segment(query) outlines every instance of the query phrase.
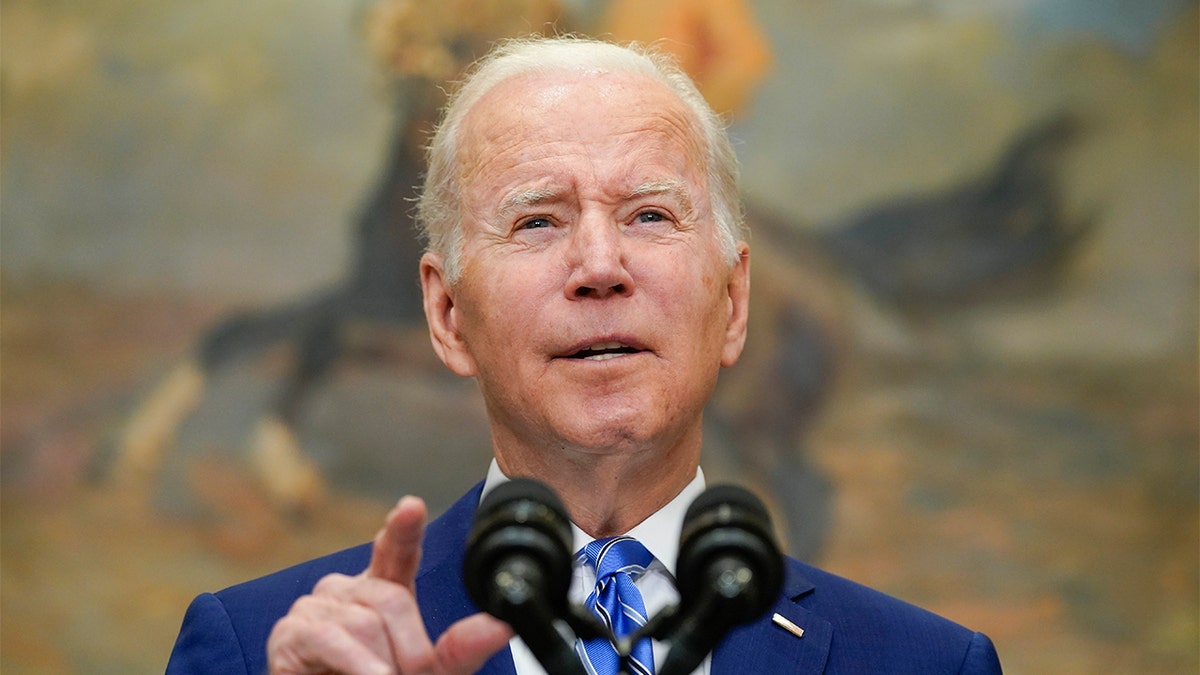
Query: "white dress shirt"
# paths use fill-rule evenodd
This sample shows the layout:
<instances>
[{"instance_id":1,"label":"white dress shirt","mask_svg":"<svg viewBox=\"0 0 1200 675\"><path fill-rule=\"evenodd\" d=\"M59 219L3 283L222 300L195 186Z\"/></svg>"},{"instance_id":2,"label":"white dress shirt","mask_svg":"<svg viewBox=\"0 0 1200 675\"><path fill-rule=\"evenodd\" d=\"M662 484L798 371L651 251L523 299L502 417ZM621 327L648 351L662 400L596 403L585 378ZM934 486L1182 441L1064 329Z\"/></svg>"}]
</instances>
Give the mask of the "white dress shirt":
<instances>
[{"instance_id":1,"label":"white dress shirt","mask_svg":"<svg viewBox=\"0 0 1200 675\"><path fill-rule=\"evenodd\" d=\"M686 510L695 498L704 491L705 482L702 470L698 466L696 476L674 499L625 534L640 541L655 558L645 573L637 580L636 585L642 594L648 616L652 617L663 608L678 601L678 594L674 581L674 572L677 562L679 538ZM547 675L545 671L519 636L509 642L517 675ZM587 565L575 566L568 601L581 605L595 586L595 571ZM509 480L500 469L497 462L493 459L481 494L485 496L496 486ZM572 522L573 553L577 552L594 539ZM670 646L655 640L653 646L656 669L660 668ZM692 675L709 675L711 656L707 656Z\"/></svg>"}]
</instances>

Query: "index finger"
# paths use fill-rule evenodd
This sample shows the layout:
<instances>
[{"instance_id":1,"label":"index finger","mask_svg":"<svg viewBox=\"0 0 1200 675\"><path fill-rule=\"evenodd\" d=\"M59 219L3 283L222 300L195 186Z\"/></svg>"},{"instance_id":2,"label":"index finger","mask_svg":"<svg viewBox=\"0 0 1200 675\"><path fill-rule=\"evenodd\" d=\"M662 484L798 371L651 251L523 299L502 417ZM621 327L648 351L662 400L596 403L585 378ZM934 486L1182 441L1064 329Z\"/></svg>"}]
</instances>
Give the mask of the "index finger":
<instances>
[{"instance_id":1,"label":"index finger","mask_svg":"<svg viewBox=\"0 0 1200 675\"><path fill-rule=\"evenodd\" d=\"M372 556L365 574L369 576L399 583L409 589L413 590L415 577L421 558L421 549L427 512L423 499L405 495L387 515L384 525L374 538Z\"/></svg>"}]
</instances>

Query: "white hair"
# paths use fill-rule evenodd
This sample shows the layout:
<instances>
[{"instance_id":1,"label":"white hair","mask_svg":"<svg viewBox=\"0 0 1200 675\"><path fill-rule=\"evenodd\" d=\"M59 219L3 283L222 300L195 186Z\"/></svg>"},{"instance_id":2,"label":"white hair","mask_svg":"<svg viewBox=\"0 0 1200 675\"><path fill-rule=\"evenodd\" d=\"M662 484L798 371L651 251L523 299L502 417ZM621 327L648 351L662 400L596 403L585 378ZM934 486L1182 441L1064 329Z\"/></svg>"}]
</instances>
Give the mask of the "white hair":
<instances>
[{"instance_id":1,"label":"white hair","mask_svg":"<svg viewBox=\"0 0 1200 675\"><path fill-rule=\"evenodd\" d=\"M737 242L746 236L743 214L738 194L738 165L722 118L712 110L689 77L667 56L637 45L624 46L575 36L532 37L504 40L478 62L448 101L442 121L436 129L428 150L428 168L417 208L417 223L428 249L442 256L448 283L455 284L461 272L462 228L463 215L457 164L462 122L474 104L495 86L515 76L561 70L600 73L611 72L640 74L662 83L675 93L696 118L702 136L711 205L720 246L729 264L737 261Z\"/></svg>"}]
</instances>

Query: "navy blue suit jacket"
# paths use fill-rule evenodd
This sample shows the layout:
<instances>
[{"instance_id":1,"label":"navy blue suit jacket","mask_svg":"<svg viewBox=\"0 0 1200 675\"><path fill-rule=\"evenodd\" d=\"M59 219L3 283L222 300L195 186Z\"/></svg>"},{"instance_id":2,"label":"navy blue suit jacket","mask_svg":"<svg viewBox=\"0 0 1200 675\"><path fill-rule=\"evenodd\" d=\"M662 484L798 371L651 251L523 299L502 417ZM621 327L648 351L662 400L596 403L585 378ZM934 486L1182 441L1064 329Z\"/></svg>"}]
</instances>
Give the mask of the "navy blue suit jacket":
<instances>
[{"instance_id":1,"label":"navy blue suit jacket","mask_svg":"<svg viewBox=\"0 0 1200 675\"><path fill-rule=\"evenodd\" d=\"M712 674L829 673L910 673L923 675L963 673L1000 673L1000 664L990 639L924 610L789 558L784 588L773 609L761 619L731 631L713 652ZM365 544L195 599L187 611L167 668L168 675L203 674L257 674L266 672L266 641L272 628L299 597L309 593L320 578L330 573L357 574L367 567L372 547ZM482 482L427 527L421 566L416 579L416 591L429 634L434 640L454 622L478 611L468 598L460 576L465 542L480 495ZM515 675L510 653L506 647L488 661L480 673ZM804 630L800 638L772 623L772 613L779 613Z\"/></svg>"}]
</instances>

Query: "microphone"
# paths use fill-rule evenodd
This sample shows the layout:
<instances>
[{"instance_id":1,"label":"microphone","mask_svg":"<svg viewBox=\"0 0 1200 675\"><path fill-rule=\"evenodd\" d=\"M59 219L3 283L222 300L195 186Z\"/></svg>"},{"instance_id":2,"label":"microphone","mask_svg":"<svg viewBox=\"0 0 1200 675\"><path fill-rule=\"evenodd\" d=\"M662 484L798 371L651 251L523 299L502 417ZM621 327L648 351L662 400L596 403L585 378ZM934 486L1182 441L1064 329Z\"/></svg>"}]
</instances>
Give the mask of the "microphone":
<instances>
[{"instance_id":1,"label":"microphone","mask_svg":"<svg viewBox=\"0 0 1200 675\"><path fill-rule=\"evenodd\" d=\"M464 560L464 580L469 597L483 610L510 625L523 640L549 673L572 675L586 675L574 652L561 624L569 620L568 595L572 572L572 537L569 518L558 497L546 485L531 479L518 478L500 485L487 495L478 509L467 543Z\"/></svg>"},{"instance_id":2,"label":"microphone","mask_svg":"<svg viewBox=\"0 0 1200 675\"><path fill-rule=\"evenodd\" d=\"M717 485L703 492L687 509L681 534L676 578L680 597L680 605L645 627L646 633L672 644L658 675L689 675L730 629L759 617L772 606L781 590L783 578L782 556L774 538L770 517L764 504L748 490L732 485Z\"/></svg>"}]
</instances>

